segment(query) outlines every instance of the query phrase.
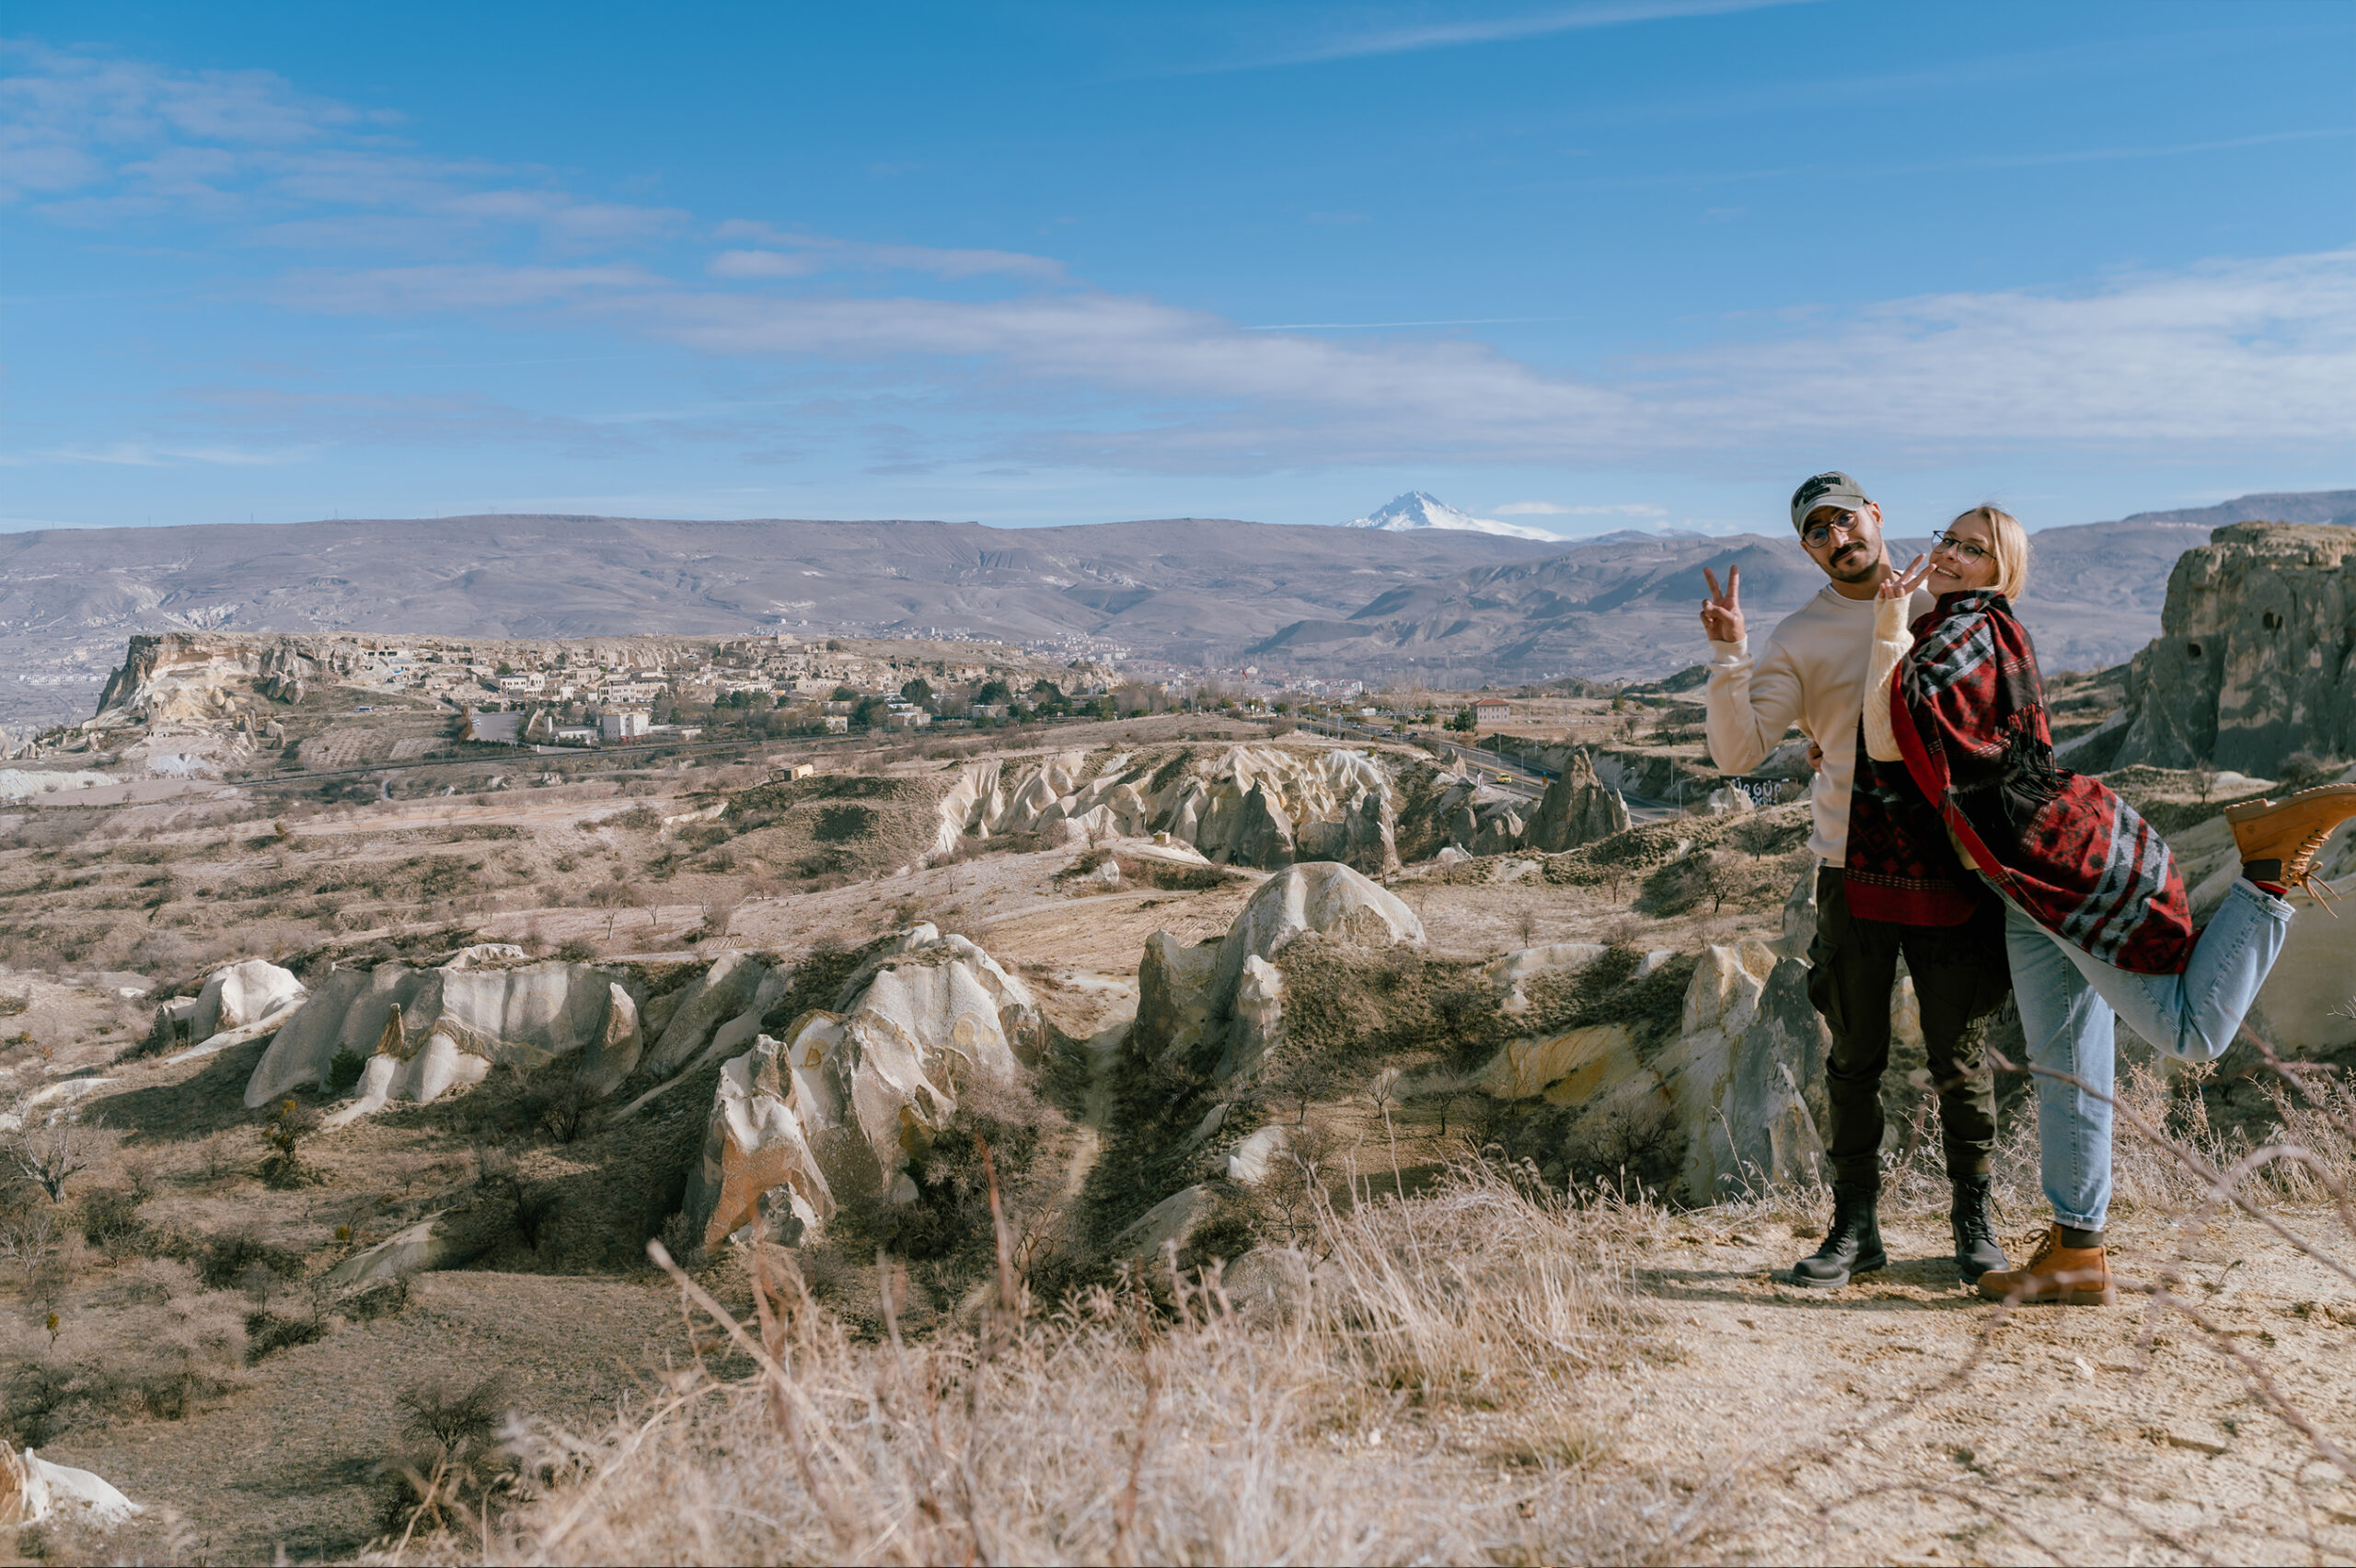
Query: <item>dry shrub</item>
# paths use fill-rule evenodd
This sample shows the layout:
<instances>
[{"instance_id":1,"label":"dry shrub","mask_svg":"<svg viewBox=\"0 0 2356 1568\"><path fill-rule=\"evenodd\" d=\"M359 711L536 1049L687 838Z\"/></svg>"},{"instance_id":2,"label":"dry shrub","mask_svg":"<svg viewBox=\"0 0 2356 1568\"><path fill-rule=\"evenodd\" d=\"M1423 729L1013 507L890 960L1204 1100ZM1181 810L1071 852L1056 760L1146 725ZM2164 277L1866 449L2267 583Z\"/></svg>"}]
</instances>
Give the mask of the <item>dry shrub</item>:
<instances>
[{"instance_id":1,"label":"dry shrub","mask_svg":"<svg viewBox=\"0 0 2356 1568\"><path fill-rule=\"evenodd\" d=\"M589 1442L542 1425L515 1439L551 1491L514 1517L491 1553L552 1562L1306 1562L1690 1560L1728 1477L1682 1478L1635 1466L1601 1467L1632 1401L1618 1367L1656 1344L1625 1291L1626 1216L1603 1205L1572 1208L1496 1171L1466 1170L1430 1198L1321 1211L1314 1251L1253 1255L1230 1285L1177 1279L1172 1310L1155 1318L1137 1292L1091 1291L1050 1315L991 1309L927 1343L859 1342L809 1296L784 1253L755 1257L755 1321L741 1324L683 1274L676 1276L754 1370L734 1381L682 1372L651 1413Z\"/></svg>"},{"instance_id":2,"label":"dry shrub","mask_svg":"<svg viewBox=\"0 0 2356 1568\"><path fill-rule=\"evenodd\" d=\"M470 1383L443 1377L410 1386L395 1401L404 1416L399 1445L379 1469L387 1487L382 1516L387 1533L398 1530L404 1542L420 1528L430 1530L479 1518L491 1501L510 1489L516 1475L513 1458L496 1440L506 1395L503 1379L496 1374Z\"/></svg>"}]
</instances>

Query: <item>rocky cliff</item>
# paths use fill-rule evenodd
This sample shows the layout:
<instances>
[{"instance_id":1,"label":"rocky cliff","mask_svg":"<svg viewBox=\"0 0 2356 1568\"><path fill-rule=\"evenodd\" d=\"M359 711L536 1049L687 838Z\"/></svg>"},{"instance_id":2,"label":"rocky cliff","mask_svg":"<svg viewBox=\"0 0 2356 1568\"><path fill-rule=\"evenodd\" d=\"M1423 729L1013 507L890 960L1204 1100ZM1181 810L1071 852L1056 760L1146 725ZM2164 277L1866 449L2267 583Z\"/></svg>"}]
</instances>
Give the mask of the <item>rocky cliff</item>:
<instances>
[{"instance_id":1,"label":"rocky cliff","mask_svg":"<svg viewBox=\"0 0 2356 1568\"><path fill-rule=\"evenodd\" d=\"M2214 531L2211 545L2186 552L2172 570L2163 617L2163 633L2132 660L2127 687L2126 731L2111 766L2192 767L2202 763L2265 778L2280 778L2285 760L2302 751L2321 757L2356 754L2356 526L2242 522Z\"/></svg>"}]
</instances>

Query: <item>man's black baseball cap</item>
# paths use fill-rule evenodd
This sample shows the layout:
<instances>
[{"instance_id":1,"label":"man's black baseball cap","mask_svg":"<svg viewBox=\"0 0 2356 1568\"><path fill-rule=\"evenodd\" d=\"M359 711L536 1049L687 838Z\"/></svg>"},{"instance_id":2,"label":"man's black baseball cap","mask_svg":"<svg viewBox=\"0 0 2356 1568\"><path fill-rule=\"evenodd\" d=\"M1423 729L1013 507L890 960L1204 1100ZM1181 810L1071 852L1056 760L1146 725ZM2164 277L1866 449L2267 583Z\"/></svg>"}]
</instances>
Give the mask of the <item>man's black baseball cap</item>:
<instances>
[{"instance_id":1,"label":"man's black baseball cap","mask_svg":"<svg viewBox=\"0 0 2356 1568\"><path fill-rule=\"evenodd\" d=\"M1791 501L1791 519L1796 531L1804 531L1808 514L1819 507L1831 506L1846 511L1859 511L1871 503L1855 480L1844 472L1826 471L1810 477L1794 491Z\"/></svg>"}]
</instances>

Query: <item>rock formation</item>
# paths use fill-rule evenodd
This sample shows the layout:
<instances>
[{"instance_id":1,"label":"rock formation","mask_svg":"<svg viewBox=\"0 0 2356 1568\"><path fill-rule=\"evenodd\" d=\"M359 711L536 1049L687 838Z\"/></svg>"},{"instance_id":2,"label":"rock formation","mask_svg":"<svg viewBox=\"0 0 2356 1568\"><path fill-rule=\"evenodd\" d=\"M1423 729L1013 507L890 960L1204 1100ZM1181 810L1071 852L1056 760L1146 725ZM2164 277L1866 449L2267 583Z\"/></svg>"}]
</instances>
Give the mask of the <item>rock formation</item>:
<instances>
[{"instance_id":1,"label":"rock formation","mask_svg":"<svg viewBox=\"0 0 2356 1568\"><path fill-rule=\"evenodd\" d=\"M1184 947L1165 931L1150 937L1140 967L1138 1012L1130 1037L1131 1051L1146 1056L1180 1060L1221 1080L1251 1070L1279 1034L1283 1009L1282 975L1271 961L1294 940L1311 931L1342 943L1371 948L1423 944L1426 936L1417 917L1397 897L1347 866L1334 862L1304 862L1286 869L1261 885L1218 942Z\"/></svg>"},{"instance_id":2,"label":"rock formation","mask_svg":"<svg viewBox=\"0 0 2356 1568\"><path fill-rule=\"evenodd\" d=\"M1069 843L1166 836L1221 863L1276 869L1298 859L1341 859L1375 875L1396 867L1395 803L1388 775L1371 756L1353 750L1254 745L1155 759L1121 752L1095 759L1080 751L1059 754L1020 768L995 760L965 765L942 798L933 856L952 855L961 837L1018 832L1043 833Z\"/></svg>"},{"instance_id":3,"label":"rock formation","mask_svg":"<svg viewBox=\"0 0 2356 1568\"><path fill-rule=\"evenodd\" d=\"M356 1291L379 1283L440 1268L459 1262L442 1225L443 1211L437 1211L406 1227L390 1237L341 1261L320 1276L322 1285L341 1292Z\"/></svg>"},{"instance_id":4,"label":"rock formation","mask_svg":"<svg viewBox=\"0 0 2356 1568\"><path fill-rule=\"evenodd\" d=\"M1631 822L1622 795L1598 779L1590 756L1584 749L1574 750L1559 773L1550 783L1529 825L1524 847L1549 852L1563 852L1625 830Z\"/></svg>"},{"instance_id":5,"label":"rock formation","mask_svg":"<svg viewBox=\"0 0 2356 1568\"><path fill-rule=\"evenodd\" d=\"M0 1526L25 1526L54 1520L78 1522L104 1527L119 1524L144 1510L94 1472L48 1462L29 1447L20 1452L0 1447Z\"/></svg>"},{"instance_id":6,"label":"rock formation","mask_svg":"<svg viewBox=\"0 0 2356 1568\"><path fill-rule=\"evenodd\" d=\"M438 965L419 968L401 963L332 971L282 1023L248 1082L245 1103L259 1108L299 1087L326 1083L338 1056L347 1052L362 1060L361 1101L424 1100L479 1081L495 1062L530 1067L596 1045L602 1071L629 1045L610 1039L618 987L611 973L589 964L522 961L520 949L503 947L464 951Z\"/></svg>"},{"instance_id":7,"label":"rock formation","mask_svg":"<svg viewBox=\"0 0 2356 1568\"><path fill-rule=\"evenodd\" d=\"M233 636L198 632L170 632L132 637L123 664L107 680L93 724L226 720L235 702L250 693L281 702L298 702L306 685L318 685L327 674L318 638Z\"/></svg>"},{"instance_id":8,"label":"rock formation","mask_svg":"<svg viewBox=\"0 0 2356 1568\"><path fill-rule=\"evenodd\" d=\"M1272 869L1292 863L1296 857L1297 847L1291 821L1279 801L1271 800L1265 780L1255 782L1244 800L1243 808L1230 851L1239 864Z\"/></svg>"},{"instance_id":9,"label":"rock formation","mask_svg":"<svg viewBox=\"0 0 2356 1568\"><path fill-rule=\"evenodd\" d=\"M2161 636L2133 657L2127 684L2126 729L2110 764L2183 767L2207 764L2268 778L2280 777L2284 760L2296 752L2344 756L2356 752L2356 527L2241 522L2214 531L2212 544L2179 557L2169 580Z\"/></svg>"},{"instance_id":10,"label":"rock formation","mask_svg":"<svg viewBox=\"0 0 2356 1568\"><path fill-rule=\"evenodd\" d=\"M1821 1174L1822 1147L1815 1117L1821 1101L1822 1025L1806 995L1806 963L1755 940L1704 949L1686 991L1678 1038L1648 1058L1630 1024L1610 1021L1508 1042L1473 1078L1474 1087L1498 1099L1539 1099L1574 1112L1573 1131L1602 1119L1660 1129L1677 1196L1688 1202L1706 1202L1781 1182L1815 1180ZM1579 955L1566 944L1548 953L1558 962L1534 965L1529 954L1508 954L1490 966L1502 976L1574 965Z\"/></svg>"},{"instance_id":11,"label":"rock formation","mask_svg":"<svg viewBox=\"0 0 2356 1568\"><path fill-rule=\"evenodd\" d=\"M757 1032L761 1016L783 992L785 978L748 953L732 950L716 960L701 977L650 1008L642 1027L661 1032L643 1055L643 1070L659 1078L681 1071L710 1047L716 1055L748 1045Z\"/></svg>"},{"instance_id":12,"label":"rock formation","mask_svg":"<svg viewBox=\"0 0 2356 1568\"><path fill-rule=\"evenodd\" d=\"M206 1055L269 1034L294 1015L309 993L291 972L261 960L248 960L219 969L208 978L197 997L169 998L158 1006L150 1043L159 1049L185 1048L184 1055Z\"/></svg>"},{"instance_id":13,"label":"rock formation","mask_svg":"<svg viewBox=\"0 0 2356 1568\"><path fill-rule=\"evenodd\" d=\"M748 1051L724 1063L699 1160L691 1170L685 1212L706 1245L754 1227L788 1244L815 1235L848 1196L881 1194L894 1202L914 1198L906 1162L955 1113L961 1084L1010 1081L1045 1045L1045 1024L1027 988L971 940L919 924L870 960L847 981L834 1009L805 1011L789 1026L782 1040L758 1035Z\"/></svg>"}]
</instances>

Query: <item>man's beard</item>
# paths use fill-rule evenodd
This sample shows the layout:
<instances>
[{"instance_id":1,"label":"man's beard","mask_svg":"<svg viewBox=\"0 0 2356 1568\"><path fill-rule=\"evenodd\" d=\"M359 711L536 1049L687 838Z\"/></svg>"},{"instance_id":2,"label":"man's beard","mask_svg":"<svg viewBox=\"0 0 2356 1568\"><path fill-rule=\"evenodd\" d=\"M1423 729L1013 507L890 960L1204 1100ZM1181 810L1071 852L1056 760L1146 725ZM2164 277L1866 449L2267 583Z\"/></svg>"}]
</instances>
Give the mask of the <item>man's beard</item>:
<instances>
[{"instance_id":1,"label":"man's beard","mask_svg":"<svg viewBox=\"0 0 2356 1568\"><path fill-rule=\"evenodd\" d=\"M1870 546L1862 543L1845 544L1827 560L1828 574L1837 581L1853 582L1870 577L1882 559L1882 547L1877 539Z\"/></svg>"}]
</instances>

